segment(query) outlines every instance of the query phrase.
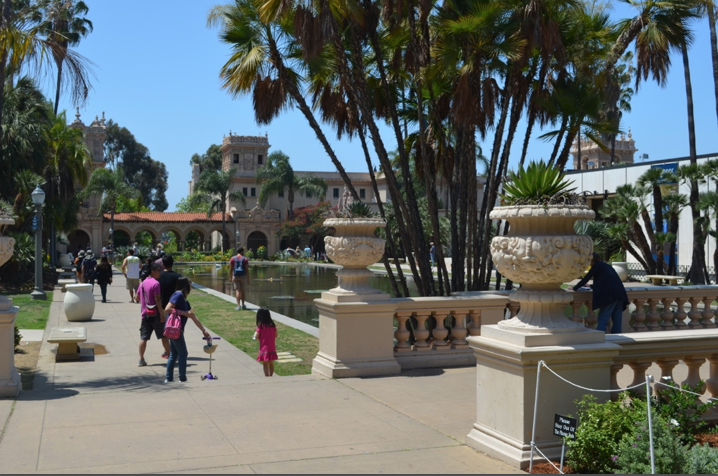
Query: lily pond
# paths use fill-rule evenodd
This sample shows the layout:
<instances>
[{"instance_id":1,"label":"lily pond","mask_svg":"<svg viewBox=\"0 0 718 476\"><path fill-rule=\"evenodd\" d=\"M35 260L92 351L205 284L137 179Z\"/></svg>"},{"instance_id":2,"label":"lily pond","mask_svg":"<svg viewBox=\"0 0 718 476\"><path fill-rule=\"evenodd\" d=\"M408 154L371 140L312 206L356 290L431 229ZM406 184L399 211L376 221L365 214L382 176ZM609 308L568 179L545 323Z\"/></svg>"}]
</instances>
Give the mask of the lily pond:
<instances>
[{"instance_id":1,"label":"lily pond","mask_svg":"<svg viewBox=\"0 0 718 476\"><path fill-rule=\"evenodd\" d=\"M337 286L336 269L305 264L291 265L252 262L250 266L250 284L246 290L246 301L298 320L318 328L318 313L313 301L321 297L321 293ZM229 265L212 264L182 265L175 266L175 270L191 279L196 283L214 289L230 296L234 297L234 286L231 280ZM372 286L391 295L391 287L388 277L376 273L369 281Z\"/></svg>"}]
</instances>

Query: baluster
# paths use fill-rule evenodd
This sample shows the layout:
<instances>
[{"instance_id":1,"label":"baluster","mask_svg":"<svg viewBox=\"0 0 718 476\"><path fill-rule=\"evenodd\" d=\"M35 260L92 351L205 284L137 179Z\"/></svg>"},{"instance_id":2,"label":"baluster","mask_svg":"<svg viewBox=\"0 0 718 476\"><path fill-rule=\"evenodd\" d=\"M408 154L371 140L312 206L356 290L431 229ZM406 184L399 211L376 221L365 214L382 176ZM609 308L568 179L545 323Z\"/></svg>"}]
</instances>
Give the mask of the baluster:
<instances>
[{"instance_id":1,"label":"baluster","mask_svg":"<svg viewBox=\"0 0 718 476\"><path fill-rule=\"evenodd\" d=\"M407 321L411 318L412 312L407 311L396 312L396 317L398 324L397 330L394 333L397 343L394 349L395 352L407 352L411 351L411 346L408 341L410 337L410 333L407 327Z\"/></svg>"},{"instance_id":2,"label":"baluster","mask_svg":"<svg viewBox=\"0 0 718 476\"><path fill-rule=\"evenodd\" d=\"M642 332L648 330L644 323L646 316L643 307L646 299L637 298L635 301L636 308L635 313L633 316L634 321L634 325L633 327L636 332Z\"/></svg>"},{"instance_id":3,"label":"baluster","mask_svg":"<svg viewBox=\"0 0 718 476\"><path fill-rule=\"evenodd\" d=\"M688 323L688 327L692 329L703 328L703 327L700 323L701 316L701 312L698 308L698 304L702 301L700 299L692 296L689 300L690 306L691 304L691 309L688 314L688 318L691 320Z\"/></svg>"},{"instance_id":4,"label":"baluster","mask_svg":"<svg viewBox=\"0 0 718 476\"><path fill-rule=\"evenodd\" d=\"M706 387L712 398L718 398L718 354L714 354L708 357L709 364L709 377L706 381ZM707 412L705 419L708 421L716 421L718 418L718 408L714 407Z\"/></svg>"},{"instance_id":5,"label":"baluster","mask_svg":"<svg viewBox=\"0 0 718 476\"><path fill-rule=\"evenodd\" d=\"M634 372L633 380L629 386L633 387L634 386L646 381L646 376L645 374L647 369L652 365L651 361L640 360L638 361L629 362L628 364ZM646 394L646 390L644 385L641 386L631 391L645 398Z\"/></svg>"},{"instance_id":6,"label":"baluster","mask_svg":"<svg viewBox=\"0 0 718 476\"><path fill-rule=\"evenodd\" d=\"M702 323L703 327L708 328L714 328L716 327L713 321L714 312L711 307L712 302L713 298L709 296L705 296L703 299L704 309L701 315L702 319L703 317Z\"/></svg>"},{"instance_id":7,"label":"baluster","mask_svg":"<svg viewBox=\"0 0 718 476\"><path fill-rule=\"evenodd\" d=\"M597 316L592 308L592 303L588 303L588 313L585 320L587 328L596 329L598 320Z\"/></svg>"},{"instance_id":8,"label":"baluster","mask_svg":"<svg viewBox=\"0 0 718 476\"><path fill-rule=\"evenodd\" d=\"M468 348L468 344L465 339L467 334L467 330L464 323L466 317L465 313L461 311L457 312L455 311L451 311L451 315L453 315L455 320L455 324L452 330L453 342L452 347L456 349L464 348Z\"/></svg>"},{"instance_id":9,"label":"baluster","mask_svg":"<svg viewBox=\"0 0 718 476\"><path fill-rule=\"evenodd\" d=\"M661 302L662 302L664 309L660 316L661 320L660 327L665 330L672 329L674 328L673 322L674 314L671 309L671 305L673 301L673 298L663 298Z\"/></svg>"},{"instance_id":10,"label":"baluster","mask_svg":"<svg viewBox=\"0 0 718 476\"><path fill-rule=\"evenodd\" d=\"M696 387L700 382L700 368L706 360L705 358L699 357L688 356L683 359L683 361L688 368L688 377L681 383L689 385L692 388ZM704 393L706 388L706 384L704 382L698 393Z\"/></svg>"},{"instance_id":11,"label":"baluster","mask_svg":"<svg viewBox=\"0 0 718 476\"><path fill-rule=\"evenodd\" d=\"M688 327L685 321L687 317L687 313L686 313L684 308L686 300L678 296L675 300L677 305L677 309L675 315L675 325L676 329L684 329Z\"/></svg>"},{"instance_id":12,"label":"baluster","mask_svg":"<svg viewBox=\"0 0 718 476\"><path fill-rule=\"evenodd\" d=\"M583 304L583 302L582 301L578 301L575 299L570 304L573 310L573 314L572 315L571 320L576 322L583 323L583 319L580 314L580 308Z\"/></svg>"},{"instance_id":13,"label":"baluster","mask_svg":"<svg viewBox=\"0 0 718 476\"><path fill-rule=\"evenodd\" d=\"M470 310L469 313L470 320L469 325L467 325L469 332L471 336L481 336L481 309L478 310Z\"/></svg>"},{"instance_id":14,"label":"baluster","mask_svg":"<svg viewBox=\"0 0 718 476\"><path fill-rule=\"evenodd\" d=\"M625 366L622 364L615 364L610 367L610 390L616 390L620 388L618 384L617 377L618 372ZM610 397L612 401L617 401L619 397L620 392L611 392Z\"/></svg>"},{"instance_id":15,"label":"baluster","mask_svg":"<svg viewBox=\"0 0 718 476\"><path fill-rule=\"evenodd\" d=\"M433 330L434 340L435 338L433 345L436 350L446 350L450 349L450 345L446 340L449 334L449 330L445 327L444 320L450 314L446 311L434 311L433 314L436 322L436 326Z\"/></svg>"},{"instance_id":16,"label":"baluster","mask_svg":"<svg viewBox=\"0 0 718 476\"><path fill-rule=\"evenodd\" d=\"M654 298L650 298L646 301L649 306L649 312L647 315L647 329L651 331L655 330L659 328L658 322L660 319L660 315L657 311L657 307L659 300Z\"/></svg>"},{"instance_id":17,"label":"baluster","mask_svg":"<svg viewBox=\"0 0 718 476\"><path fill-rule=\"evenodd\" d=\"M668 377L673 382L673 370L679 362L678 360L660 359L657 362L657 364L661 370L661 379L665 384L664 378ZM655 393L659 393L664 392L667 388L660 386L655 387Z\"/></svg>"},{"instance_id":18,"label":"baluster","mask_svg":"<svg viewBox=\"0 0 718 476\"><path fill-rule=\"evenodd\" d=\"M419 351L428 351L432 349L427 340L429 337L430 333L426 326L426 321L432 313L429 311L418 311L415 315L417 322L417 326L414 333L416 340L414 346L414 350Z\"/></svg>"}]
</instances>

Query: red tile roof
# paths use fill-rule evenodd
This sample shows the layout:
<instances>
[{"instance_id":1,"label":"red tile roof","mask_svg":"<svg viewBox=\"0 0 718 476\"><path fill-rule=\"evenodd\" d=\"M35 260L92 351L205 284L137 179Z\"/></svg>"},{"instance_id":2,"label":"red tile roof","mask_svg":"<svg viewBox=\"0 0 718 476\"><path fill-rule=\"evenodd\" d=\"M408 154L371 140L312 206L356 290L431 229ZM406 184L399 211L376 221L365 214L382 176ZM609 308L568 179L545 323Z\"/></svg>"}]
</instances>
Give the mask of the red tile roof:
<instances>
[{"instance_id":1,"label":"red tile roof","mask_svg":"<svg viewBox=\"0 0 718 476\"><path fill-rule=\"evenodd\" d=\"M214 213L209 219L206 213L190 213L168 212L134 212L132 213L118 213L114 215L115 222L147 222L152 223L161 222L165 223L172 222L222 222L222 213ZM104 221L110 221L110 214L104 214ZM232 219L230 214L226 214L226 221L231 221Z\"/></svg>"}]
</instances>

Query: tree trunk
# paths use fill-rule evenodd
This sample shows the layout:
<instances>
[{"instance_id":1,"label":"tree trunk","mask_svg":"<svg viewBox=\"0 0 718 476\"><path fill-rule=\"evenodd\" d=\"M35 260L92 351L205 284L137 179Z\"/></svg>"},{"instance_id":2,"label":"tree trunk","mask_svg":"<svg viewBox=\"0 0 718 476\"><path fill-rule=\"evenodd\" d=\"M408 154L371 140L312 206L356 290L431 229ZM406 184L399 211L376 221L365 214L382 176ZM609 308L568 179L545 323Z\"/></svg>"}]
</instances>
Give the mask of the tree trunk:
<instances>
[{"instance_id":1,"label":"tree trunk","mask_svg":"<svg viewBox=\"0 0 718 476\"><path fill-rule=\"evenodd\" d=\"M56 91L54 107L54 115L57 116L59 103L60 93L61 88L62 68L62 61L56 63L58 69L57 74L57 78Z\"/></svg>"},{"instance_id":2,"label":"tree trunk","mask_svg":"<svg viewBox=\"0 0 718 476\"><path fill-rule=\"evenodd\" d=\"M708 20L710 32L711 50L715 97L716 103L716 116L718 120L718 41L716 31L716 13L715 6L711 4L708 4ZM716 272L718 273L718 268L716 268Z\"/></svg>"},{"instance_id":3,"label":"tree trunk","mask_svg":"<svg viewBox=\"0 0 718 476\"><path fill-rule=\"evenodd\" d=\"M704 247L701 243L702 230L699 222L700 212L697 207L699 197L698 184L696 180L692 178L690 186L690 205L693 222L693 246L691 267L690 274L688 278L693 284L705 284L705 254ZM684 68L688 119L690 163L695 165L697 161L695 128L694 119L694 110L692 92L692 86L687 46L683 43L681 50Z\"/></svg>"},{"instance_id":4,"label":"tree trunk","mask_svg":"<svg viewBox=\"0 0 718 476\"><path fill-rule=\"evenodd\" d=\"M582 139L581 129L579 126L579 131L577 145L577 170L581 170L582 168L582 156L581 149L582 143L581 145Z\"/></svg>"},{"instance_id":5,"label":"tree trunk","mask_svg":"<svg viewBox=\"0 0 718 476\"><path fill-rule=\"evenodd\" d=\"M1 125L4 111L4 95L7 63L9 54L9 46L6 45L3 50L2 54L0 56L0 123ZM3 8L2 17L0 21L0 28L7 28L10 23L11 17L11 0L3 0ZM2 128L0 126L0 143L3 143L4 139ZM2 148L0 148L0 160L2 160L3 156Z\"/></svg>"},{"instance_id":6,"label":"tree trunk","mask_svg":"<svg viewBox=\"0 0 718 476\"><path fill-rule=\"evenodd\" d=\"M568 123L568 117L564 116L557 136L549 163L550 166L555 163L561 144L563 140L563 136L566 130Z\"/></svg>"}]
</instances>

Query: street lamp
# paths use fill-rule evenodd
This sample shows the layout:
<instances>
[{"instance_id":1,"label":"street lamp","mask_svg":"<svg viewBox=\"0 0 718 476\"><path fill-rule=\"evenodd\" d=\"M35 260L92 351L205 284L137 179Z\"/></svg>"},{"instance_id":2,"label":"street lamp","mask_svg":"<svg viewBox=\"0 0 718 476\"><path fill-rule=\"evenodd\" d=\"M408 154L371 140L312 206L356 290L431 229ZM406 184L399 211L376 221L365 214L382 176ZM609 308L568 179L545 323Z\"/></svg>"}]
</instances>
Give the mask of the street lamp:
<instances>
[{"instance_id":1,"label":"street lamp","mask_svg":"<svg viewBox=\"0 0 718 476\"><path fill-rule=\"evenodd\" d=\"M31 300L46 300L47 296L43 290L42 269L42 208L45 198L45 193L38 185L31 195L32 196L32 200L36 208L36 219L35 253L35 287L31 295Z\"/></svg>"}]
</instances>

